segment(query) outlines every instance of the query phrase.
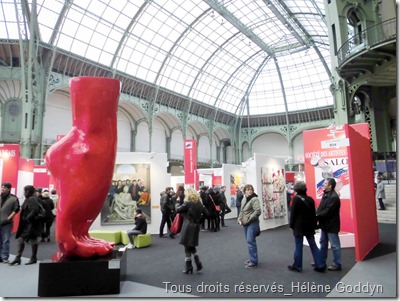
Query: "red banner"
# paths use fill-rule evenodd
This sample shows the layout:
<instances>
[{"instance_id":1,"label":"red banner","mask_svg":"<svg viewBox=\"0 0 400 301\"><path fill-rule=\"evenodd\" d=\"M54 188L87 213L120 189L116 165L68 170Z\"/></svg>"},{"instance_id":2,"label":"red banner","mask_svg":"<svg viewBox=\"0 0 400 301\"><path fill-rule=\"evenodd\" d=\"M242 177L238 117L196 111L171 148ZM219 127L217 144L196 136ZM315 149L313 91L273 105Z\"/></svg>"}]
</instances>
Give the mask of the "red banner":
<instances>
[{"instance_id":1,"label":"red banner","mask_svg":"<svg viewBox=\"0 0 400 301\"><path fill-rule=\"evenodd\" d=\"M16 194L17 183L18 177L18 167L20 155L20 148L18 144L0 144L0 183L6 182L10 182L12 186L11 193Z\"/></svg>"},{"instance_id":2,"label":"red banner","mask_svg":"<svg viewBox=\"0 0 400 301\"><path fill-rule=\"evenodd\" d=\"M198 177L197 174L197 141L195 140L184 140L184 167L185 177L184 175L186 185L194 185L195 188L197 188Z\"/></svg>"}]
</instances>

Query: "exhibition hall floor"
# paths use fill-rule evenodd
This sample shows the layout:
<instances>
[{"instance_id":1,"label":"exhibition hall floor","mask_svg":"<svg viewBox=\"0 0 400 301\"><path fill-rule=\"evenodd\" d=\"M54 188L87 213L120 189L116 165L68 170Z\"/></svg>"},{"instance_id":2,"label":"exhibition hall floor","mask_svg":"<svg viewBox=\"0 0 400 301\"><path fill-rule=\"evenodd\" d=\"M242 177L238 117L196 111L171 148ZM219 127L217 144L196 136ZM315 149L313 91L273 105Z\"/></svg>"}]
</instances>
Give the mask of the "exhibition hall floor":
<instances>
[{"instance_id":1,"label":"exhibition hall floor","mask_svg":"<svg viewBox=\"0 0 400 301\"><path fill-rule=\"evenodd\" d=\"M127 279L122 283L121 292L117 295L102 295L109 298L126 297L204 297L208 298L231 297L249 298L276 297L290 298L357 297L397 297L397 225L389 224L379 224L380 243L370 253L364 261L355 262L354 248L343 249L343 271L319 273L313 271L310 265L312 258L308 247L304 245L303 258L303 273L288 271L287 266L292 263L294 243L290 228L286 226L264 231L257 240L259 263L258 267L251 269L244 268L244 262L247 258L247 249L242 228L232 220L227 220L227 227L218 232L201 232L198 252L204 265L203 272L186 275L181 273L184 263L183 246L179 244L179 239L159 238L157 234L152 236L153 244L148 248L127 250ZM12 266L0 263L0 293L2 297L36 297L38 290L38 278L39 264L24 266L30 255L30 247L26 246L22 265ZM38 260L47 260L57 249L54 242L39 243ZM17 245L14 235L11 242L11 253L15 252ZM332 255L330 251L327 259L329 265Z\"/></svg>"}]
</instances>

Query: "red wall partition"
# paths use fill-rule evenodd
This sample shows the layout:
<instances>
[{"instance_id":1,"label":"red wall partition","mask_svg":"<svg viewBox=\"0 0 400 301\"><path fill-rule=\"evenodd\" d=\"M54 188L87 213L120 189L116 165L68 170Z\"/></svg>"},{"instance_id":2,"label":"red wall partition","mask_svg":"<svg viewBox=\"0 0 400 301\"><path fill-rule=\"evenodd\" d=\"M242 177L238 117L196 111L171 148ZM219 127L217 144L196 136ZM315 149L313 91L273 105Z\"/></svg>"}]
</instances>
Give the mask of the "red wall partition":
<instances>
[{"instance_id":1,"label":"red wall partition","mask_svg":"<svg viewBox=\"0 0 400 301\"><path fill-rule=\"evenodd\" d=\"M348 171L348 158L347 147L349 143L343 127L335 126L337 127L306 131L303 132L304 146L304 150L305 170L307 186L307 194L314 198L317 207L323 195L323 183L326 177L334 177L337 183L336 190L341 198L341 208L340 212L341 220L341 231L354 233L354 229L353 216L350 193L350 175Z\"/></svg>"},{"instance_id":2,"label":"red wall partition","mask_svg":"<svg viewBox=\"0 0 400 301\"><path fill-rule=\"evenodd\" d=\"M348 147L349 163L349 170L351 175L352 183L351 188L352 204L354 215L356 258L357 261L363 260L366 256L379 242L379 238L377 218L374 182L374 176L372 158L372 153L370 145L370 137L368 124L357 124L355 125L345 126L346 134L350 141L350 146Z\"/></svg>"},{"instance_id":3,"label":"red wall partition","mask_svg":"<svg viewBox=\"0 0 400 301\"><path fill-rule=\"evenodd\" d=\"M314 198L318 207L323 193L322 184L325 177L334 177L337 182L337 190L341 199L341 231L354 233L356 261L363 260L370 251L378 244L379 239L375 198L373 176L373 167L368 124L347 125L341 126L335 126L324 129L303 131L305 167L306 178L308 189L308 194Z\"/></svg>"}]
</instances>

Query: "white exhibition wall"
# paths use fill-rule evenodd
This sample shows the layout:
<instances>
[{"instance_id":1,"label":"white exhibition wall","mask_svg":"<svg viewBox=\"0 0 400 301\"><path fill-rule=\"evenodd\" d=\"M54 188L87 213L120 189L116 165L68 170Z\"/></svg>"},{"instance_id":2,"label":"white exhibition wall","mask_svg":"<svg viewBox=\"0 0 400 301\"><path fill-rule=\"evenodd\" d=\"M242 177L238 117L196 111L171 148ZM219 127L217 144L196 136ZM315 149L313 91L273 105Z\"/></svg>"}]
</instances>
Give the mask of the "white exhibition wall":
<instances>
[{"instance_id":1,"label":"white exhibition wall","mask_svg":"<svg viewBox=\"0 0 400 301\"><path fill-rule=\"evenodd\" d=\"M271 218L264 218L263 194L263 184L261 174L262 176L262 168L267 168L271 170L276 171L284 169L284 160L282 159L260 154L255 153L254 156L243 164L246 168L246 182L253 185L255 192L258 196L260 200L260 205L262 209L262 213L260 217L260 226L261 230L267 230L265 229L275 228L279 226L288 224L288 218L286 213L284 216L275 217ZM283 193L285 201L284 205L286 206L286 189L281 193Z\"/></svg>"},{"instance_id":2,"label":"white exhibition wall","mask_svg":"<svg viewBox=\"0 0 400 301\"><path fill-rule=\"evenodd\" d=\"M18 198L21 206L25 199L24 192L24 187L27 185L32 185L33 182L34 184L34 175L33 171L25 171L19 170L18 173L17 190L15 193L15 194Z\"/></svg>"},{"instance_id":3,"label":"white exhibition wall","mask_svg":"<svg viewBox=\"0 0 400 301\"><path fill-rule=\"evenodd\" d=\"M154 234L158 234L161 217L161 212L159 206L160 192L164 191L166 187L171 185L171 177L167 172L167 166L168 162L166 153L117 153L115 164L150 164L150 181L151 203L151 216L152 222L148 226L148 232ZM101 218L99 213L99 215L91 226L90 230L104 229L117 230L127 230L132 229L135 225L124 224L101 226Z\"/></svg>"},{"instance_id":4,"label":"white exhibition wall","mask_svg":"<svg viewBox=\"0 0 400 301\"><path fill-rule=\"evenodd\" d=\"M223 164L221 169L208 169L198 172L206 177L210 177L213 172L215 176L220 174L222 185L227 186L226 197L229 206L232 197L236 197L230 190L232 178L239 178L242 184L252 184L260 200L260 205L262 209L262 214L260 217L260 224L261 230L264 230L288 224L287 214L286 210L282 210L281 215L267 216L263 196L263 186L265 183L262 178L262 170L268 170L272 173L284 169L284 160L260 154L254 154L254 157L250 159L241 165ZM151 218L152 222L148 225L148 232L158 235L161 218L161 213L159 207L160 192L164 191L165 187L170 186L175 187L177 183L182 183L185 177L172 177L167 172L167 166L168 162L166 153L117 153L116 164L150 164L151 206ZM100 214L92 225L91 230L103 228L104 229L128 230L133 228L133 224L122 224L101 226ZM226 219L233 218L237 218L236 210L232 207L232 212L226 215ZM283 195L285 202L282 204L286 207L286 190L279 191ZM276 196L276 190L273 195Z\"/></svg>"}]
</instances>

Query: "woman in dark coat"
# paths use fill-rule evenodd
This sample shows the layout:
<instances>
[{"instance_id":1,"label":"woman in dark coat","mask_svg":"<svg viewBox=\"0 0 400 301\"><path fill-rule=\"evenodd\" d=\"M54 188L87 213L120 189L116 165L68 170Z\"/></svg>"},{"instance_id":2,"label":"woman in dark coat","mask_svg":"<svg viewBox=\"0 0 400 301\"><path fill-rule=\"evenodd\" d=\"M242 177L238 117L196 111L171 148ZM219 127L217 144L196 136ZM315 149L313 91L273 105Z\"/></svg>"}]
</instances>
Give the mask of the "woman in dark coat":
<instances>
[{"instance_id":1,"label":"woman in dark coat","mask_svg":"<svg viewBox=\"0 0 400 301\"><path fill-rule=\"evenodd\" d=\"M209 219L210 223L209 226L209 230L213 232L216 232L220 230L219 225L219 213L216 209L215 206L219 206L220 204L220 193L216 191L212 188L209 188L208 193L208 200L207 209L209 213Z\"/></svg>"},{"instance_id":2,"label":"woman in dark coat","mask_svg":"<svg viewBox=\"0 0 400 301\"><path fill-rule=\"evenodd\" d=\"M299 181L294 185L293 190L297 193L292 201L292 205L290 209L290 227L293 231L295 241L294 264L287 267L292 271L302 272L303 242L303 237L306 237L315 263L314 271L321 272L325 271L326 267L322 262L319 249L316 244L314 236L317 224L315 204L314 199L306 195L307 188L305 182Z\"/></svg>"},{"instance_id":3,"label":"woman in dark coat","mask_svg":"<svg viewBox=\"0 0 400 301\"><path fill-rule=\"evenodd\" d=\"M53 215L54 205L52 198L51 200L50 198L48 190L45 190L42 195L42 199L38 198L39 203L42 205L46 212L45 216L42 220L42 229L41 238L42 236L41 242L45 242L46 239L49 243L50 241L50 229L53 223L54 219L54 213Z\"/></svg>"},{"instance_id":4,"label":"woman in dark coat","mask_svg":"<svg viewBox=\"0 0 400 301\"><path fill-rule=\"evenodd\" d=\"M42 230L42 223L38 216L40 209L38 199L35 195L36 190L33 185L28 185L24 187L24 192L25 200L21 207L21 214L18 228L16 236L18 240L18 250L17 254L15 258L9 265L17 265L21 264L21 257L25 246L25 242L31 244L32 251L32 255L29 261L26 265L33 264L37 262L37 258L38 242L37 238L41 236Z\"/></svg>"},{"instance_id":5,"label":"woman in dark coat","mask_svg":"<svg viewBox=\"0 0 400 301\"><path fill-rule=\"evenodd\" d=\"M195 190L191 188L187 190L186 197L184 202L181 206L177 208L177 213L183 214L184 218L181 233L181 237L180 244L184 245L185 251L185 270L182 272L186 274L193 273L192 258L192 254L195 261L197 271L200 271L202 268L202 264L196 252L196 248L199 243L199 238L200 226L202 219L203 214L207 215L208 214L207 210L202 203L201 199L199 195Z\"/></svg>"}]
</instances>

